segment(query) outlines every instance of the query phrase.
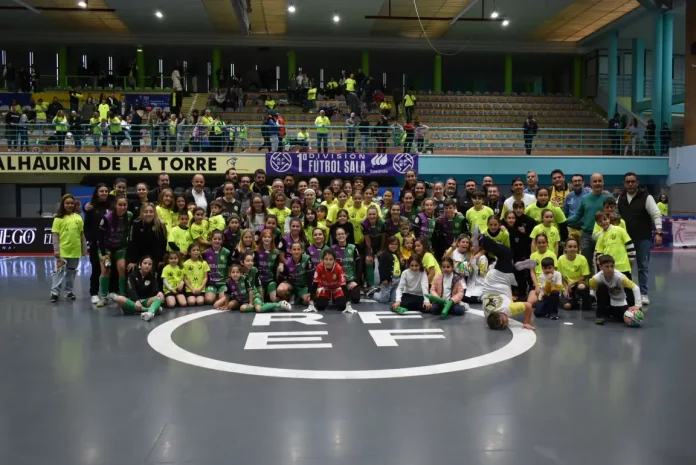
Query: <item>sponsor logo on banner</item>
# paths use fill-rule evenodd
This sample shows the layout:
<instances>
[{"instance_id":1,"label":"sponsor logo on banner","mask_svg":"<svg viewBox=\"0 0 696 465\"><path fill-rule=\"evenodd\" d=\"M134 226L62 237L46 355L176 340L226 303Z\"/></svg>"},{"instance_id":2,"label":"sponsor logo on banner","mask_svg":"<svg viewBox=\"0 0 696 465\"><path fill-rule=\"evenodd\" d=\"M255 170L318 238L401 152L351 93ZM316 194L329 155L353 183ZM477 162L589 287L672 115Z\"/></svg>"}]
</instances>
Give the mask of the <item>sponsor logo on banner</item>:
<instances>
[{"instance_id":1,"label":"sponsor logo on banner","mask_svg":"<svg viewBox=\"0 0 696 465\"><path fill-rule=\"evenodd\" d=\"M275 152L266 154L266 169L269 175L290 173L299 174L306 173L332 175L403 175L408 169L418 169L418 155L406 153L391 154L345 153L285 153Z\"/></svg>"},{"instance_id":2,"label":"sponsor logo on banner","mask_svg":"<svg viewBox=\"0 0 696 465\"><path fill-rule=\"evenodd\" d=\"M53 218L4 218L0 220L0 255L5 254L42 254L53 255L53 250L51 233Z\"/></svg>"},{"instance_id":3,"label":"sponsor logo on banner","mask_svg":"<svg viewBox=\"0 0 696 465\"><path fill-rule=\"evenodd\" d=\"M673 247L692 247L696 246L696 221L675 221L672 223L673 235Z\"/></svg>"},{"instance_id":4,"label":"sponsor logo on banner","mask_svg":"<svg viewBox=\"0 0 696 465\"><path fill-rule=\"evenodd\" d=\"M229 168L233 168L242 173L251 173L258 169L263 169L265 165L264 156L184 155L145 155L137 156L116 154L112 155L96 155L64 154L58 155L42 154L40 155L0 155L0 171L12 173L154 173L166 172L172 174L183 173L209 173L222 174Z\"/></svg>"}]
</instances>

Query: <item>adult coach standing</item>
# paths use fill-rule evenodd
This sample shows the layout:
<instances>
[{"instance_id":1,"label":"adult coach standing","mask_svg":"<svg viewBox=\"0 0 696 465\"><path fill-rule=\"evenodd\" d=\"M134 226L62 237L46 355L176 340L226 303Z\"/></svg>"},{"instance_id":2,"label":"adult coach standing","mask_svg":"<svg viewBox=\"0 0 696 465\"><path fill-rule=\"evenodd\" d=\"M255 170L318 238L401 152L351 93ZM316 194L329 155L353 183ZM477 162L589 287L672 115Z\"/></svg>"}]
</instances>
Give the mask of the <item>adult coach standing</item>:
<instances>
[{"instance_id":1,"label":"adult coach standing","mask_svg":"<svg viewBox=\"0 0 696 465\"><path fill-rule=\"evenodd\" d=\"M592 234L595 223L595 217L596 213L602 210L604 199L612 196L603 192L604 182L603 175L596 173L591 176L590 182L592 191L583 197L578 208L574 214L567 218L567 224L572 225L581 224L582 233L581 238L581 246L582 254L587 260L588 264L594 263L594 254L596 242L593 239Z\"/></svg>"},{"instance_id":2,"label":"adult coach standing","mask_svg":"<svg viewBox=\"0 0 696 465\"><path fill-rule=\"evenodd\" d=\"M652 243L652 225L655 225L656 233L654 240L656 246L660 246L662 242L662 216L653 198L639 183L638 176L632 172L627 172L624 177L624 190L619 197L618 202L619 213L626 223L627 232L635 244L636 250L640 292L642 296L642 303L647 306L650 302L648 296L649 265Z\"/></svg>"}]
</instances>

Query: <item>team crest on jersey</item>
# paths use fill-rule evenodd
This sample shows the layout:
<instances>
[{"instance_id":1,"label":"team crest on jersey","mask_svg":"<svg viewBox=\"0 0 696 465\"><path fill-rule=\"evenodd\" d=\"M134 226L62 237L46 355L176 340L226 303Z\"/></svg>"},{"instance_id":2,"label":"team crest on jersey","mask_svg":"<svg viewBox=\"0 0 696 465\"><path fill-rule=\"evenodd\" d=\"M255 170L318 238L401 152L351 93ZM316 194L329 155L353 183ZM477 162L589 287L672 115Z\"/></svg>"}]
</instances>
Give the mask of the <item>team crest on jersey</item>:
<instances>
[{"instance_id":1,"label":"team crest on jersey","mask_svg":"<svg viewBox=\"0 0 696 465\"><path fill-rule=\"evenodd\" d=\"M335 274L333 274L332 277L333 280L336 280L337 279L337 275Z\"/></svg>"},{"instance_id":2,"label":"team crest on jersey","mask_svg":"<svg viewBox=\"0 0 696 465\"><path fill-rule=\"evenodd\" d=\"M146 280L145 282L144 280L144 284L145 286L149 286L150 284L150 280Z\"/></svg>"}]
</instances>

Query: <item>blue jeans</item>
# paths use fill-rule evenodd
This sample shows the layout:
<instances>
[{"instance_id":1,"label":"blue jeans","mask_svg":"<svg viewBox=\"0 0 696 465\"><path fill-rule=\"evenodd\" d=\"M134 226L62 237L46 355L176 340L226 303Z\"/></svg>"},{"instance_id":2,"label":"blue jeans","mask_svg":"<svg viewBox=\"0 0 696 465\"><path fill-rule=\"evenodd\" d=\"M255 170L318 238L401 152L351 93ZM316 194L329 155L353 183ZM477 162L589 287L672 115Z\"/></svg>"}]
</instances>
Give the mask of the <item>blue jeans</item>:
<instances>
[{"instance_id":1,"label":"blue jeans","mask_svg":"<svg viewBox=\"0 0 696 465\"><path fill-rule=\"evenodd\" d=\"M325 153L328 152L328 136L327 132L322 134L317 134L317 152Z\"/></svg>"},{"instance_id":2,"label":"blue jeans","mask_svg":"<svg viewBox=\"0 0 696 465\"><path fill-rule=\"evenodd\" d=\"M591 231L584 231L583 229L581 240L581 251L582 255L586 258L590 269L591 274L594 274L596 272L594 264L594 256L596 241L593 240Z\"/></svg>"},{"instance_id":3,"label":"blue jeans","mask_svg":"<svg viewBox=\"0 0 696 465\"><path fill-rule=\"evenodd\" d=\"M459 304L454 304L450 309L449 314L451 315L460 316L464 315L465 311L465 307ZM442 313L444 306L437 303L433 303L431 313L434 314L438 314Z\"/></svg>"},{"instance_id":4,"label":"blue jeans","mask_svg":"<svg viewBox=\"0 0 696 465\"><path fill-rule=\"evenodd\" d=\"M373 296L374 300L380 303L391 303L395 302L396 291L401 277L392 277L392 282L387 285L380 284L379 289Z\"/></svg>"},{"instance_id":5,"label":"blue jeans","mask_svg":"<svg viewBox=\"0 0 696 465\"><path fill-rule=\"evenodd\" d=\"M638 271L639 286L641 295L648 295L649 265L651 253L652 242L649 238L641 240L633 241L636 249L636 259Z\"/></svg>"},{"instance_id":6,"label":"blue jeans","mask_svg":"<svg viewBox=\"0 0 696 465\"><path fill-rule=\"evenodd\" d=\"M51 288L51 293L56 295L60 294L61 288L63 284L66 293L73 292L73 286L77 269L79 262L79 258L68 258L66 259L62 259L65 263L62 267L53 272Z\"/></svg>"}]
</instances>

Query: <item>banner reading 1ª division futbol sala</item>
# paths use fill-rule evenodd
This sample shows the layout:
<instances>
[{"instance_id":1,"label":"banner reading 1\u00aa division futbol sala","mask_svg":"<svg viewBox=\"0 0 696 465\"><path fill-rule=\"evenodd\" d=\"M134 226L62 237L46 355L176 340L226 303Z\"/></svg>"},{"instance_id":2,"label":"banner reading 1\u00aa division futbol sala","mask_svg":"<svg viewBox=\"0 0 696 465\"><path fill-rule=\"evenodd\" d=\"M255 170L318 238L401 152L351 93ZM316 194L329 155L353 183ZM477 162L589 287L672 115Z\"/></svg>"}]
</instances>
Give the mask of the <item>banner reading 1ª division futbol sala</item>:
<instances>
[{"instance_id":1,"label":"banner reading 1\u00aa division futbol sala","mask_svg":"<svg viewBox=\"0 0 696 465\"><path fill-rule=\"evenodd\" d=\"M260 156L238 155L190 155L182 154L172 155L160 154L156 155L118 154L72 154L0 155L0 173L33 173L37 174L58 173L92 174L101 173L122 173L126 174L145 173L193 174L197 173L212 174L223 174L228 168L235 168L238 173L253 173L256 169L264 169L264 158Z\"/></svg>"},{"instance_id":2,"label":"banner reading 1\u00aa division futbol sala","mask_svg":"<svg viewBox=\"0 0 696 465\"><path fill-rule=\"evenodd\" d=\"M367 153L287 153L273 152L266 155L266 170L269 175L296 174L304 174L348 176L358 175L367 176L396 176L403 175L409 169L418 170L418 155L406 153L389 154Z\"/></svg>"}]
</instances>

